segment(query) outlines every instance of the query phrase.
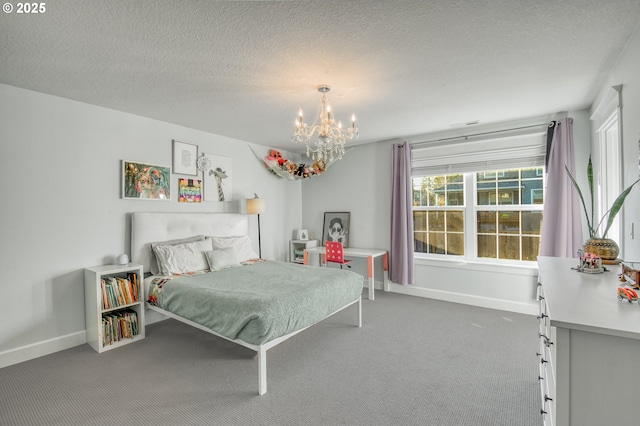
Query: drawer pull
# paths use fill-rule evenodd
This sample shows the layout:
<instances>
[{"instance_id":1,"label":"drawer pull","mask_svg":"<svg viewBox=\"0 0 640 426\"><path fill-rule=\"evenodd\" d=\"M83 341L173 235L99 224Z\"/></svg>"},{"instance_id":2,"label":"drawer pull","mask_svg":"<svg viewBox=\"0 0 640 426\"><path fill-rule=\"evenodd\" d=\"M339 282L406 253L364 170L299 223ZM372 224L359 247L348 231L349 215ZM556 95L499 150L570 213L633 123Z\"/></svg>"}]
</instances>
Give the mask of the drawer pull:
<instances>
[{"instance_id":1,"label":"drawer pull","mask_svg":"<svg viewBox=\"0 0 640 426\"><path fill-rule=\"evenodd\" d=\"M544 364L548 362L548 361L543 358L541 358L541 364Z\"/></svg>"},{"instance_id":2,"label":"drawer pull","mask_svg":"<svg viewBox=\"0 0 640 426\"><path fill-rule=\"evenodd\" d=\"M544 340L549 340L549 339L545 334L539 333L539 337L542 338L546 339Z\"/></svg>"},{"instance_id":3,"label":"drawer pull","mask_svg":"<svg viewBox=\"0 0 640 426\"><path fill-rule=\"evenodd\" d=\"M540 412L541 416L542 415L548 414L547 413L545 410L541 409Z\"/></svg>"},{"instance_id":4,"label":"drawer pull","mask_svg":"<svg viewBox=\"0 0 640 426\"><path fill-rule=\"evenodd\" d=\"M544 300L545 298L543 296L539 295L538 297L538 301Z\"/></svg>"},{"instance_id":5,"label":"drawer pull","mask_svg":"<svg viewBox=\"0 0 640 426\"><path fill-rule=\"evenodd\" d=\"M541 376L538 376L538 380L541 381L545 379Z\"/></svg>"},{"instance_id":6,"label":"drawer pull","mask_svg":"<svg viewBox=\"0 0 640 426\"><path fill-rule=\"evenodd\" d=\"M548 315L543 313L537 316L538 319L543 319L548 317Z\"/></svg>"},{"instance_id":7,"label":"drawer pull","mask_svg":"<svg viewBox=\"0 0 640 426\"><path fill-rule=\"evenodd\" d=\"M546 337L544 344L545 342L546 347L551 347L549 346L555 344L550 340L547 338Z\"/></svg>"},{"instance_id":8,"label":"drawer pull","mask_svg":"<svg viewBox=\"0 0 640 426\"><path fill-rule=\"evenodd\" d=\"M544 398L545 402L549 401L553 401L553 398L548 397L545 393Z\"/></svg>"}]
</instances>

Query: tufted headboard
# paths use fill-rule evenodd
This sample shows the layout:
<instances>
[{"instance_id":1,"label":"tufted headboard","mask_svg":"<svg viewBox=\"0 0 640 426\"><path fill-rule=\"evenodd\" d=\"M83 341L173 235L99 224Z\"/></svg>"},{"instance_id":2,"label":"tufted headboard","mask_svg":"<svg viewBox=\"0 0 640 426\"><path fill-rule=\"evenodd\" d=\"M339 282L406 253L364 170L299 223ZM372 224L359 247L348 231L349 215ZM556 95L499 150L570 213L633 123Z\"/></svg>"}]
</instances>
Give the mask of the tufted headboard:
<instances>
[{"instance_id":1,"label":"tufted headboard","mask_svg":"<svg viewBox=\"0 0 640 426\"><path fill-rule=\"evenodd\" d=\"M131 218L131 261L143 265L145 273L149 271L152 258L151 243L161 241L190 237L195 235L216 236L223 237L248 235L248 215L233 213L167 213L145 212L134 212Z\"/></svg>"}]
</instances>

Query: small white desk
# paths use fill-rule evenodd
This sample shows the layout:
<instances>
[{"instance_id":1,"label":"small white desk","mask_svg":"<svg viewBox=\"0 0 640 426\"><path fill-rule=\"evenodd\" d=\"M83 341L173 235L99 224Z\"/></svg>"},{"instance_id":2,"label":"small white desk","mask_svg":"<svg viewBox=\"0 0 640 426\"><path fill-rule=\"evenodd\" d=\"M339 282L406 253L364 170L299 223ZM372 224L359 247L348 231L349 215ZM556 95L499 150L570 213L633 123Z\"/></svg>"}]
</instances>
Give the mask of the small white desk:
<instances>
[{"instance_id":1,"label":"small white desk","mask_svg":"<svg viewBox=\"0 0 640 426\"><path fill-rule=\"evenodd\" d=\"M379 249L344 248L344 254L345 258L354 257L367 258L368 268L368 296L370 300L375 300L375 291L374 287L375 283L374 276L374 261L376 257L382 256L384 274L384 291L388 291L389 287L388 268L389 270L388 255L388 251ZM321 256L321 264L326 266L326 248L321 246L317 247L306 248L304 251L304 264L309 265L309 254L316 254Z\"/></svg>"}]
</instances>

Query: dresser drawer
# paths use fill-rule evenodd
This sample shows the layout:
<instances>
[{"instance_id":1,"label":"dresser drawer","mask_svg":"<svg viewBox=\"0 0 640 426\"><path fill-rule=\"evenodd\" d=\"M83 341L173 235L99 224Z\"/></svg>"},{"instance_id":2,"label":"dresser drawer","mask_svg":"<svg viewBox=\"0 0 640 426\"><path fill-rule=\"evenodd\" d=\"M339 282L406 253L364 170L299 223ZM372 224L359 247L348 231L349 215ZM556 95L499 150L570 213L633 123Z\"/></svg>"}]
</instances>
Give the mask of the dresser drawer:
<instances>
[{"instance_id":1,"label":"dresser drawer","mask_svg":"<svg viewBox=\"0 0 640 426\"><path fill-rule=\"evenodd\" d=\"M543 286L538 282L537 291L537 299L539 306L538 315L537 315L539 323L538 332L538 348L537 352L538 364L538 379L540 387L540 412L543 418L543 425L554 425L555 407L555 371L554 367L555 361L554 341L555 335L553 328L550 324L548 305L547 305Z\"/></svg>"}]
</instances>

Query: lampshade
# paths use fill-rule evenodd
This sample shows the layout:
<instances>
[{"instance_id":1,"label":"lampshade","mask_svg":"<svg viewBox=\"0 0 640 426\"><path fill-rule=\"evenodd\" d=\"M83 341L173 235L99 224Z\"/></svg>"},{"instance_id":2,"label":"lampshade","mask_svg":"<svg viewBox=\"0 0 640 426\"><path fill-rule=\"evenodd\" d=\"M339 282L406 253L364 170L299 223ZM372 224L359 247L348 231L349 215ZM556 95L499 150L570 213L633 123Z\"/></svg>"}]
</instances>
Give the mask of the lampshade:
<instances>
[{"instance_id":1,"label":"lampshade","mask_svg":"<svg viewBox=\"0 0 640 426\"><path fill-rule=\"evenodd\" d=\"M252 198L246 199L246 213L250 215L255 214L261 214L265 212L265 204L264 200L256 197L257 198Z\"/></svg>"}]
</instances>

